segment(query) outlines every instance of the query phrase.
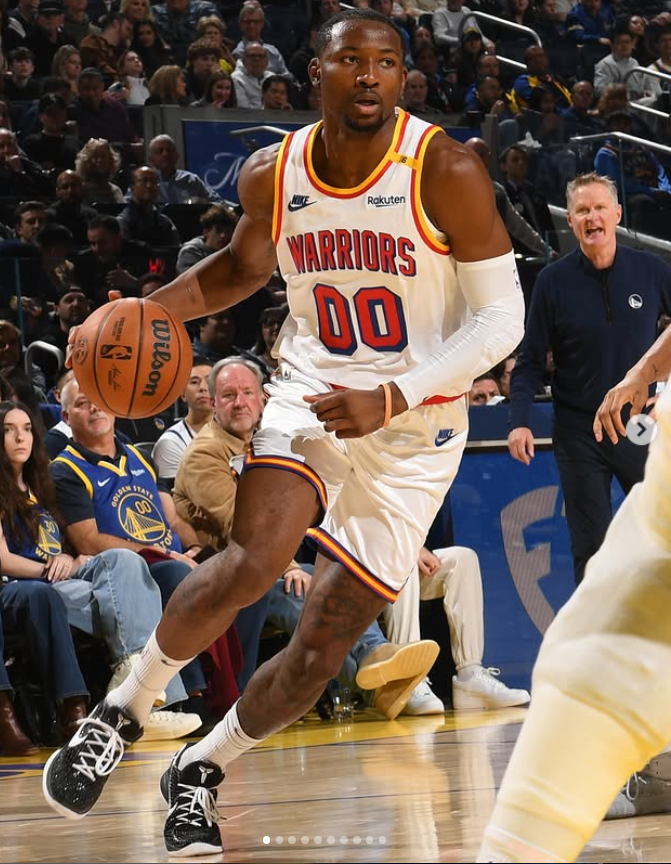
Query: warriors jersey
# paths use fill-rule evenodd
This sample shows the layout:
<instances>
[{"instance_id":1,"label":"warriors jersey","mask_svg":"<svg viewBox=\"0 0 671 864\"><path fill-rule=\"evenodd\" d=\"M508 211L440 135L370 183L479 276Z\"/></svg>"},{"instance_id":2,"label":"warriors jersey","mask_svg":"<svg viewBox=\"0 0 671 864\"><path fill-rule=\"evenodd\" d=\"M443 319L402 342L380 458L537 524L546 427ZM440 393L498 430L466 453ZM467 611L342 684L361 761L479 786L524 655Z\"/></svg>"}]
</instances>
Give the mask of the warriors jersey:
<instances>
[{"instance_id":1,"label":"warriors jersey","mask_svg":"<svg viewBox=\"0 0 671 864\"><path fill-rule=\"evenodd\" d=\"M430 140L442 131L398 109L394 135L389 149L372 173L354 189L331 188L319 179L313 167L312 150L321 129L321 122L291 133L281 144L276 167L273 231L281 273L287 283L290 312L276 344L277 356L311 377L331 385L370 389L409 370L433 354L464 322L470 313L459 287L447 238L431 225L423 209L420 196L423 161Z\"/></svg>"},{"instance_id":2,"label":"warriors jersey","mask_svg":"<svg viewBox=\"0 0 671 864\"><path fill-rule=\"evenodd\" d=\"M39 510L39 521L37 527L37 539L32 538L27 528L23 526L14 531L7 530L7 526L3 525L5 539L10 552L25 558L46 563L51 558L62 553L61 535L57 522L49 512L38 505L37 501L33 494L29 491L29 498L31 502Z\"/></svg>"},{"instance_id":3,"label":"warriors jersey","mask_svg":"<svg viewBox=\"0 0 671 864\"><path fill-rule=\"evenodd\" d=\"M137 449L130 445L122 445L124 453L119 460L119 464L103 459L95 463L88 461L77 449L75 443L70 443L53 462L66 464L83 483L92 501L98 531L149 546L156 546L166 551L182 551L181 543L170 527L165 515L159 493L156 476L150 464Z\"/></svg>"}]
</instances>

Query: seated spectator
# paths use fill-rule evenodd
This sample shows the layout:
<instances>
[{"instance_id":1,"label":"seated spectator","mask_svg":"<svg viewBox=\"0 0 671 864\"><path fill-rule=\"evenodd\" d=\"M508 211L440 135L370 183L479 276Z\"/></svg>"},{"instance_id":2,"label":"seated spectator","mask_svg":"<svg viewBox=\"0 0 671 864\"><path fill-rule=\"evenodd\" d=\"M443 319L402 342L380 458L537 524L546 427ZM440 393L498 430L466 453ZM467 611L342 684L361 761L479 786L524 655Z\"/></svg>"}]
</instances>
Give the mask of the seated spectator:
<instances>
[{"instance_id":1,"label":"seated spectator","mask_svg":"<svg viewBox=\"0 0 671 864\"><path fill-rule=\"evenodd\" d=\"M456 88L461 95L457 102L463 103L463 96L470 86L477 81L478 77L477 61L484 52L482 40L482 35L479 30L471 27L466 27L460 37L460 45L450 61L456 72ZM522 0L523 3L529 0Z\"/></svg>"},{"instance_id":2,"label":"seated spectator","mask_svg":"<svg viewBox=\"0 0 671 864\"><path fill-rule=\"evenodd\" d=\"M166 0L162 3L153 5L154 18L160 35L163 41L170 46L172 60L181 67L185 65L188 46L197 39L197 21L204 16L219 16L216 5L208 0Z\"/></svg>"},{"instance_id":3,"label":"seated spectator","mask_svg":"<svg viewBox=\"0 0 671 864\"><path fill-rule=\"evenodd\" d=\"M43 196L48 197L52 195L53 185L51 180L38 164L20 155L15 133L6 128L0 128L0 188L2 196L23 200Z\"/></svg>"},{"instance_id":4,"label":"seated spectator","mask_svg":"<svg viewBox=\"0 0 671 864\"><path fill-rule=\"evenodd\" d=\"M262 85L262 108L269 110L279 110L292 109L292 105L289 98L289 83L287 79L278 75L270 75L263 80Z\"/></svg>"},{"instance_id":5,"label":"seated spectator","mask_svg":"<svg viewBox=\"0 0 671 864\"><path fill-rule=\"evenodd\" d=\"M671 75L671 27L660 31L656 44L656 49L659 55L657 60L650 64L649 69ZM662 93L664 94L664 100L657 106L664 110L669 111L671 108L671 97L668 96L671 91L671 82L659 78L648 77L648 86L652 95L659 98Z\"/></svg>"},{"instance_id":6,"label":"seated spectator","mask_svg":"<svg viewBox=\"0 0 671 864\"><path fill-rule=\"evenodd\" d=\"M132 28L141 21L152 19L153 15L152 8L149 0L121 0L119 7L119 12L127 18Z\"/></svg>"},{"instance_id":7,"label":"seated spectator","mask_svg":"<svg viewBox=\"0 0 671 864\"><path fill-rule=\"evenodd\" d=\"M510 385L512 372L516 363L517 356L515 353L510 355L494 367L491 371L497 379L501 396L506 399L510 399Z\"/></svg>"},{"instance_id":8,"label":"seated spectator","mask_svg":"<svg viewBox=\"0 0 671 864\"><path fill-rule=\"evenodd\" d=\"M646 34L646 20L640 15L632 15L627 20L628 31L632 37L634 43L632 55L638 62L639 66L648 66L654 61L655 55L650 50L647 43Z\"/></svg>"},{"instance_id":9,"label":"seated spectator","mask_svg":"<svg viewBox=\"0 0 671 864\"><path fill-rule=\"evenodd\" d=\"M108 84L115 79L118 65L121 55L126 49L131 38L131 26L126 17L119 13L110 13L102 18L99 23L100 32L84 37L79 46L82 63L85 68L96 68L104 77Z\"/></svg>"},{"instance_id":10,"label":"seated spectator","mask_svg":"<svg viewBox=\"0 0 671 864\"><path fill-rule=\"evenodd\" d=\"M18 0L17 6L8 14L3 36L3 40L7 40L7 51L10 51L19 46L23 46L27 37L34 31L36 24L36 14L39 0Z\"/></svg>"},{"instance_id":11,"label":"seated spectator","mask_svg":"<svg viewBox=\"0 0 671 864\"><path fill-rule=\"evenodd\" d=\"M177 261L176 270L179 275L211 254L222 249L229 243L237 221L237 216L225 205L219 204L211 207L200 218L203 235L187 242L181 247Z\"/></svg>"},{"instance_id":12,"label":"seated spectator","mask_svg":"<svg viewBox=\"0 0 671 864\"><path fill-rule=\"evenodd\" d=\"M238 62L237 69L240 70L246 50L250 43L263 45L266 49L267 63L267 71L273 74L286 76L290 75L284 59L278 48L262 39L262 34L265 24L265 14L260 4L245 2L239 12L238 21L242 38L232 52L233 56Z\"/></svg>"},{"instance_id":13,"label":"seated spectator","mask_svg":"<svg viewBox=\"0 0 671 864\"><path fill-rule=\"evenodd\" d=\"M122 236L126 239L134 239L152 246L179 246L180 242L179 234L173 222L159 211L155 205L159 192L159 180L157 172L152 167L144 166L134 170L131 188L133 199L128 203L119 216Z\"/></svg>"},{"instance_id":14,"label":"seated spectator","mask_svg":"<svg viewBox=\"0 0 671 864\"><path fill-rule=\"evenodd\" d=\"M164 432L153 447L152 456L157 468L159 476L163 481L172 486L184 453L191 442L212 417L212 401L208 385L208 378L213 364L206 362L197 362L193 366L182 397L187 407L187 415Z\"/></svg>"},{"instance_id":15,"label":"seated spectator","mask_svg":"<svg viewBox=\"0 0 671 864\"><path fill-rule=\"evenodd\" d=\"M289 308L286 303L278 307L269 307L263 311L259 320L257 341L249 352L253 360L259 364L264 374L267 381L274 370L278 368L278 359L272 355L272 350L278 336L281 327L289 312Z\"/></svg>"},{"instance_id":16,"label":"seated spectator","mask_svg":"<svg viewBox=\"0 0 671 864\"><path fill-rule=\"evenodd\" d=\"M219 360L241 353L235 344L236 334L236 325L234 313L230 310L223 310L199 320L199 335L194 339L193 346L194 361L203 359L216 364Z\"/></svg>"},{"instance_id":17,"label":"seated spectator","mask_svg":"<svg viewBox=\"0 0 671 864\"><path fill-rule=\"evenodd\" d=\"M309 26L308 31L303 42L290 57L288 65L289 73L301 88L309 87L310 81L308 66L311 59L317 55L315 51L317 34L320 26L318 22L312 21Z\"/></svg>"},{"instance_id":18,"label":"seated spectator","mask_svg":"<svg viewBox=\"0 0 671 864\"><path fill-rule=\"evenodd\" d=\"M69 289L72 282L73 266L71 260L74 246L72 236L66 227L53 223L48 223L38 234L34 242L41 253L43 271L50 283L49 299L60 298L65 291Z\"/></svg>"},{"instance_id":19,"label":"seated spectator","mask_svg":"<svg viewBox=\"0 0 671 864\"><path fill-rule=\"evenodd\" d=\"M596 134L602 130L602 123L592 114L592 107L594 103L594 88L590 81L578 81L573 86L571 90L572 106L562 112L565 125L565 133L567 140L576 135L583 135Z\"/></svg>"},{"instance_id":20,"label":"seated spectator","mask_svg":"<svg viewBox=\"0 0 671 864\"><path fill-rule=\"evenodd\" d=\"M411 114L423 118L432 118L427 122L440 122L438 118L441 116L441 112L428 104L427 100L429 88L426 75L418 69L413 69L408 72L403 98L405 109Z\"/></svg>"},{"instance_id":21,"label":"seated spectator","mask_svg":"<svg viewBox=\"0 0 671 864\"><path fill-rule=\"evenodd\" d=\"M203 97L192 104L195 107L232 108L238 107L233 82L229 73L219 70L211 74L205 88Z\"/></svg>"},{"instance_id":22,"label":"seated spectator","mask_svg":"<svg viewBox=\"0 0 671 864\"><path fill-rule=\"evenodd\" d=\"M537 46L531 46L525 52L525 61L527 65L527 72L519 76L515 81L511 95L513 102L513 111L520 110L528 107L531 94L534 89L542 86L554 94L557 107L561 109L571 107L571 96L569 91L560 79L556 77L550 72L549 59L545 51Z\"/></svg>"},{"instance_id":23,"label":"seated spectator","mask_svg":"<svg viewBox=\"0 0 671 864\"><path fill-rule=\"evenodd\" d=\"M195 174L184 169L177 169L179 154L174 141L170 136L163 134L152 139L149 145L148 160L149 164L157 173L159 181L159 194L157 198L157 203L180 204L202 201L220 202L220 197Z\"/></svg>"},{"instance_id":24,"label":"seated spectator","mask_svg":"<svg viewBox=\"0 0 671 864\"><path fill-rule=\"evenodd\" d=\"M651 88L648 82L652 79L640 73L629 74L639 66L638 61L632 56L634 42L625 22L617 27L612 36L611 41L612 53L605 57L596 64L594 72L594 87L597 97L601 95L609 84L626 83L628 99L638 99L651 94Z\"/></svg>"},{"instance_id":25,"label":"seated spectator","mask_svg":"<svg viewBox=\"0 0 671 864\"><path fill-rule=\"evenodd\" d=\"M8 104L4 100L0 100L0 127L12 131L12 121L10 109Z\"/></svg>"},{"instance_id":26,"label":"seated spectator","mask_svg":"<svg viewBox=\"0 0 671 864\"><path fill-rule=\"evenodd\" d=\"M70 91L71 99L66 101L71 101L79 95L79 78L82 68L81 56L78 49L72 45L67 45L60 47L53 59L51 72L52 76L62 77L68 81Z\"/></svg>"},{"instance_id":27,"label":"seated spectator","mask_svg":"<svg viewBox=\"0 0 671 864\"><path fill-rule=\"evenodd\" d=\"M0 446L0 474L2 478L2 529L0 539L3 572L12 578L8 592L0 594L0 604L25 627L27 623L41 635L30 639L46 689L62 702L65 739L75 733L79 721L86 716L86 688L81 677L68 624L106 641L112 663L111 687L118 686L127 676L141 649L155 628L161 615L161 594L144 561L129 549L108 549L94 555L78 555L75 559L64 552L54 504L55 496L43 443L29 412L24 405L5 402L0 405L0 414L4 427L4 446ZM148 724L149 740L167 740L191 733L202 724L197 716L154 711ZM186 693L179 679L176 687L168 686L166 704L185 701Z\"/></svg>"},{"instance_id":28,"label":"seated spectator","mask_svg":"<svg viewBox=\"0 0 671 864\"><path fill-rule=\"evenodd\" d=\"M250 41L245 45L241 60L232 75L235 88L238 107L262 109L262 82L273 73L268 70L268 54L264 45L257 41Z\"/></svg>"},{"instance_id":29,"label":"seated spectator","mask_svg":"<svg viewBox=\"0 0 671 864\"><path fill-rule=\"evenodd\" d=\"M50 74L54 57L60 47L69 43L63 29L65 8L63 0L40 0L37 13L36 25L32 32L26 39L25 46L31 50L35 58L35 74L39 78Z\"/></svg>"},{"instance_id":30,"label":"seated spectator","mask_svg":"<svg viewBox=\"0 0 671 864\"><path fill-rule=\"evenodd\" d=\"M141 58L146 75L151 78L157 70L170 62L169 51L161 39L154 21L148 18L134 23L133 36L130 48L136 51Z\"/></svg>"},{"instance_id":31,"label":"seated spectator","mask_svg":"<svg viewBox=\"0 0 671 864\"><path fill-rule=\"evenodd\" d=\"M22 142L22 146L28 157L48 170L54 169L61 171L74 168L75 162L79 149L78 139L66 134L67 108L65 101L56 94L47 94L40 98L38 105L38 116L42 128L40 132L26 136Z\"/></svg>"},{"instance_id":32,"label":"seated spectator","mask_svg":"<svg viewBox=\"0 0 671 864\"><path fill-rule=\"evenodd\" d=\"M549 89L544 84L533 89L529 97L528 108L517 118L520 140L524 140L528 132L533 139L542 145L545 151L560 146L565 139L562 115L557 110L557 104L554 91ZM552 152L542 152L541 158L552 159L556 154Z\"/></svg>"},{"instance_id":33,"label":"seated spectator","mask_svg":"<svg viewBox=\"0 0 671 864\"><path fill-rule=\"evenodd\" d=\"M79 254L75 259L74 280L96 306L105 304L108 299L107 294L108 290L120 290L123 296L137 296L139 278L150 270L150 251L146 244L123 238L119 221L111 216L100 216L89 222L88 233L89 249Z\"/></svg>"},{"instance_id":34,"label":"seated spectator","mask_svg":"<svg viewBox=\"0 0 671 864\"><path fill-rule=\"evenodd\" d=\"M17 284L17 271L21 286L22 306L25 318L24 323L27 338L33 339L33 327L45 311L46 302L55 299L53 288L43 268L42 256L35 242L39 233L45 226L47 219L46 205L40 201L25 201L16 208L14 222L16 237L0 242L0 314L18 320L16 313L16 299L20 293Z\"/></svg>"},{"instance_id":35,"label":"seated spectator","mask_svg":"<svg viewBox=\"0 0 671 864\"><path fill-rule=\"evenodd\" d=\"M445 8L437 8L433 14L432 25L434 41L437 47L445 53L446 57L459 47L459 35L466 26L481 31L475 18L469 16L471 10L463 4L463 0L449 0ZM493 43L483 37L483 41L488 51L493 49Z\"/></svg>"},{"instance_id":36,"label":"seated spectator","mask_svg":"<svg viewBox=\"0 0 671 864\"><path fill-rule=\"evenodd\" d=\"M140 298L146 298L160 288L168 284L168 280L164 277L158 274L150 272L144 275L138 280L137 287Z\"/></svg>"},{"instance_id":37,"label":"seated spectator","mask_svg":"<svg viewBox=\"0 0 671 864\"><path fill-rule=\"evenodd\" d=\"M474 381L469 394L469 404L472 406L478 406L487 405L501 396L497 379L492 373L488 372L482 375L477 377Z\"/></svg>"},{"instance_id":38,"label":"seated spectator","mask_svg":"<svg viewBox=\"0 0 671 864\"><path fill-rule=\"evenodd\" d=\"M66 170L59 174L56 181L56 203L48 209L47 214L49 221L62 225L69 230L76 245L83 246L88 242L87 234L89 222L98 215L95 209L83 204L84 187L82 178L76 171Z\"/></svg>"},{"instance_id":39,"label":"seated spectator","mask_svg":"<svg viewBox=\"0 0 671 864\"><path fill-rule=\"evenodd\" d=\"M42 336L42 340L59 348L65 357L67 352L68 336L71 328L80 325L85 320L89 313L89 303L82 289L77 286L72 286L62 294L57 303L54 310L52 322L48 330Z\"/></svg>"},{"instance_id":40,"label":"seated spectator","mask_svg":"<svg viewBox=\"0 0 671 864\"><path fill-rule=\"evenodd\" d=\"M187 68L185 76L187 91L192 99L197 100L203 97L209 79L212 73L220 69L221 52L211 42L203 40L197 40L189 46L187 53Z\"/></svg>"},{"instance_id":41,"label":"seated spectator","mask_svg":"<svg viewBox=\"0 0 671 864\"><path fill-rule=\"evenodd\" d=\"M623 84L612 84L607 85L592 114L605 127L607 119L613 112L628 111L627 85ZM637 116L632 115L632 133L638 137L653 139L654 135L648 125Z\"/></svg>"},{"instance_id":42,"label":"seated spectator","mask_svg":"<svg viewBox=\"0 0 671 864\"><path fill-rule=\"evenodd\" d=\"M581 45L600 45L605 49L611 46L611 35L615 25L615 16L611 5L600 0L582 0L567 14L566 21L568 36Z\"/></svg>"},{"instance_id":43,"label":"seated spectator","mask_svg":"<svg viewBox=\"0 0 671 864\"><path fill-rule=\"evenodd\" d=\"M77 154L75 165L76 172L82 179L83 183L82 196L81 200L86 204L93 204L100 202L123 203L123 194L120 188L110 181L117 174L121 165L121 157L117 150L111 146L108 140L95 138L88 141Z\"/></svg>"},{"instance_id":44,"label":"seated spectator","mask_svg":"<svg viewBox=\"0 0 671 864\"><path fill-rule=\"evenodd\" d=\"M0 373L4 380L3 385L11 394L9 398L16 392L21 401L38 404L38 400L45 401L47 388L44 374L40 368L33 364L31 370L30 377L24 372L24 351L21 340L21 331L10 321L0 319ZM34 392L26 397L26 388Z\"/></svg>"},{"instance_id":45,"label":"seated spectator","mask_svg":"<svg viewBox=\"0 0 671 864\"><path fill-rule=\"evenodd\" d=\"M128 117L125 106L118 101L104 96L105 83L100 70L88 68L81 73L79 80L79 97L69 108L69 118L77 123L78 137L82 143L101 138L119 145L129 145L139 140Z\"/></svg>"},{"instance_id":46,"label":"seated spectator","mask_svg":"<svg viewBox=\"0 0 671 864\"><path fill-rule=\"evenodd\" d=\"M39 83L33 77L35 69L33 53L26 47L17 48L10 52L8 58L9 74L3 74L3 94L6 99L12 102L28 102L37 99L40 94Z\"/></svg>"},{"instance_id":47,"label":"seated spectator","mask_svg":"<svg viewBox=\"0 0 671 864\"><path fill-rule=\"evenodd\" d=\"M477 112L480 116L480 122L488 115L494 115L499 121L510 120L513 124L512 113L509 107L510 103L509 97L502 90L499 79L491 76L486 76L477 82L473 97L469 102L469 107L464 115L468 120L468 115ZM515 127L515 141L519 136L517 127Z\"/></svg>"},{"instance_id":48,"label":"seated spectator","mask_svg":"<svg viewBox=\"0 0 671 864\"><path fill-rule=\"evenodd\" d=\"M167 104L172 105L186 105L188 101L187 95L188 93L185 78L181 68L176 65L167 65L159 68L152 76L148 84L148 88L151 94L145 105Z\"/></svg>"},{"instance_id":49,"label":"seated spectator","mask_svg":"<svg viewBox=\"0 0 671 864\"><path fill-rule=\"evenodd\" d=\"M525 149L518 145L513 145L502 152L500 159L500 166L504 178L503 183L506 192L513 206L543 239L549 238L552 246L556 245L556 235L552 218L546 201L528 180L528 155ZM520 253L525 254L529 253L521 248Z\"/></svg>"},{"instance_id":50,"label":"seated spectator","mask_svg":"<svg viewBox=\"0 0 671 864\"><path fill-rule=\"evenodd\" d=\"M433 45L425 43L417 48L413 55L413 60L415 68L426 76L428 91L426 101L427 105L440 112L451 112L456 105L454 88L448 83L441 69L437 52Z\"/></svg>"},{"instance_id":51,"label":"seated spectator","mask_svg":"<svg viewBox=\"0 0 671 864\"><path fill-rule=\"evenodd\" d=\"M230 75L236 66L236 61L231 52L232 44L225 38L226 28L221 19L216 16L205 16L199 19L197 27L199 39L204 41L219 49L221 53L219 64L220 70Z\"/></svg>"},{"instance_id":52,"label":"seated spectator","mask_svg":"<svg viewBox=\"0 0 671 864\"><path fill-rule=\"evenodd\" d=\"M66 37L70 46L79 46L82 40L93 33L97 30L92 23L87 12L88 0L64 0L65 6L65 16L63 28Z\"/></svg>"},{"instance_id":53,"label":"seated spectator","mask_svg":"<svg viewBox=\"0 0 671 864\"><path fill-rule=\"evenodd\" d=\"M567 37L567 27L565 22L566 14L562 14L558 12L555 0L541 0L536 7L536 19L532 26L541 39L542 43L549 48L556 48L563 45Z\"/></svg>"},{"instance_id":54,"label":"seated spectator","mask_svg":"<svg viewBox=\"0 0 671 864\"><path fill-rule=\"evenodd\" d=\"M118 83L126 94L124 101L129 105L144 105L150 94L144 74L144 68L140 56L134 50L127 50L122 53L117 67Z\"/></svg>"}]
</instances>

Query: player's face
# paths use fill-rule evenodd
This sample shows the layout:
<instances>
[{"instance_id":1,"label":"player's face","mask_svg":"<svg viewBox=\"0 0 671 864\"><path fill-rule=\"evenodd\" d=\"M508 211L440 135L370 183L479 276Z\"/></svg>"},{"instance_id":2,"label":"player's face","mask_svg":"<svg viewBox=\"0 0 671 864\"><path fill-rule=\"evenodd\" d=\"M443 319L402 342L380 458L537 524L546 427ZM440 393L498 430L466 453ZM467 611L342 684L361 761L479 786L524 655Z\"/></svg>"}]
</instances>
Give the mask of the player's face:
<instances>
[{"instance_id":1,"label":"player's face","mask_svg":"<svg viewBox=\"0 0 671 864\"><path fill-rule=\"evenodd\" d=\"M212 403L208 387L208 377L212 367L205 365L198 366L194 366L186 386L183 398L189 409L194 409L201 412L205 410L211 409Z\"/></svg>"},{"instance_id":2,"label":"player's face","mask_svg":"<svg viewBox=\"0 0 671 864\"><path fill-rule=\"evenodd\" d=\"M27 413L19 409L11 409L4 417L4 448L8 460L16 471L20 471L32 454L33 439L32 424Z\"/></svg>"},{"instance_id":3,"label":"player's face","mask_svg":"<svg viewBox=\"0 0 671 864\"><path fill-rule=\"evenodd\" d=\"M373 132L382 127L387 120L394 115L394 110L405 83L407 73L404 67L401 40L391 27L373 22L358 23L345 21L337 26L330 42L319 59L312 61L311 68L312 77L320 78L324 118L331 117L336 123L356 132Z\"/></svg>"},{"instance_id":4,"label":"player's face","mask_svg":"<svg viewBox=\"0 0 671 864\"><path fill-rule=\"evenodd\" d=\"M573 195L571 205L567 215L568 222L580 244L583 251L594 250L606 247L615 242L615 232L621 218L621 205L616 204L608 188L600 183L593 183L576 190Z\"/></svg>"},{"instance_id":5,"label":"player's face","mask_svg":"<svg viewBox=\"0 0 671 864\"><path fill-rule=\"evenodd\" d=\"M231 365L223 368L218 375L215 386L214 417L222 428L242 440L248 441L259 422L263 408L263 397L260 385L254 373L244 366Z\"/></svg>"}]
</instances>

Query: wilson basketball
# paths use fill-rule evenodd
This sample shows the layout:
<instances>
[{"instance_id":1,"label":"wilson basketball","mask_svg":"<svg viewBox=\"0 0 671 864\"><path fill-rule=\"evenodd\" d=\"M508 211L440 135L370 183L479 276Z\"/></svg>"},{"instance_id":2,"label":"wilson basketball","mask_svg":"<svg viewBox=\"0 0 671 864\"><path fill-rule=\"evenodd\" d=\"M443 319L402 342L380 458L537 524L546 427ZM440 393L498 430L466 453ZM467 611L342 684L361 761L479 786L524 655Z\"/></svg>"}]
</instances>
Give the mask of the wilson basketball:
<instances>
[{"instance_id":1,"label":"wilson basketball","mask_svg":"<svg viewBox=\"0 0 671 864\"><path fill-rule=\"evenodd\" d=\"M170 406L183 392L192 367L192 347L185 326L162 306L149 299L127 298L108 303L91 314L77 330L72 351L72 367L76 378L85 395L100 408L116 416L137 419L154 415Z\"/></svg>"}]
</instances>

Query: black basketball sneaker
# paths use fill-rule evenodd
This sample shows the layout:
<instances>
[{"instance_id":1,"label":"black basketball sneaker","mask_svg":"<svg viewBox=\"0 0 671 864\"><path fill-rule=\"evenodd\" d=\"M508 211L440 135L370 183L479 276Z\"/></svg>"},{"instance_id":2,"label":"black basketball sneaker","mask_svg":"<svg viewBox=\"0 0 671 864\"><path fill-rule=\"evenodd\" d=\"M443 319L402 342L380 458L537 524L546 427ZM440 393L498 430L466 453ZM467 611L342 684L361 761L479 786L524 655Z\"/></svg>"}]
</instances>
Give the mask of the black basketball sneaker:
<instances>
[{"instance_id":1,"label":"black basketball sneaker","mask_svg":"<svg viewBox=\"0 0 671 864\"><path fill-rule=\"evenodd\" d=\"M123 756L125 744L130 744L141 737L143 730L133 718L121 709L110 705L104 699L82 723L70 742L53 753L45 765L43 775L43 794L48 804L58 813L70 819L78 819L84 817L96 803L108 778Z\"/></svg>"},{"instance_id":2,"label":"black basketball sneaker","mask_svg":"<svg viewBox=\"0 0 671 864\"><path fill-rule=\"evenodd\" d=\"M207 760L196 761L180 769L179 762L184 750L193 745L187 744L173 758L169 768L163 775L160 782L161 793L170 806L164 828L164 838L166 849L172 856L191 856L216 854L224 850L218 823L219 816L216 804L217 798L217 787L223 782L224 773L220 767Z\"/></svg>"}]
</instances>

